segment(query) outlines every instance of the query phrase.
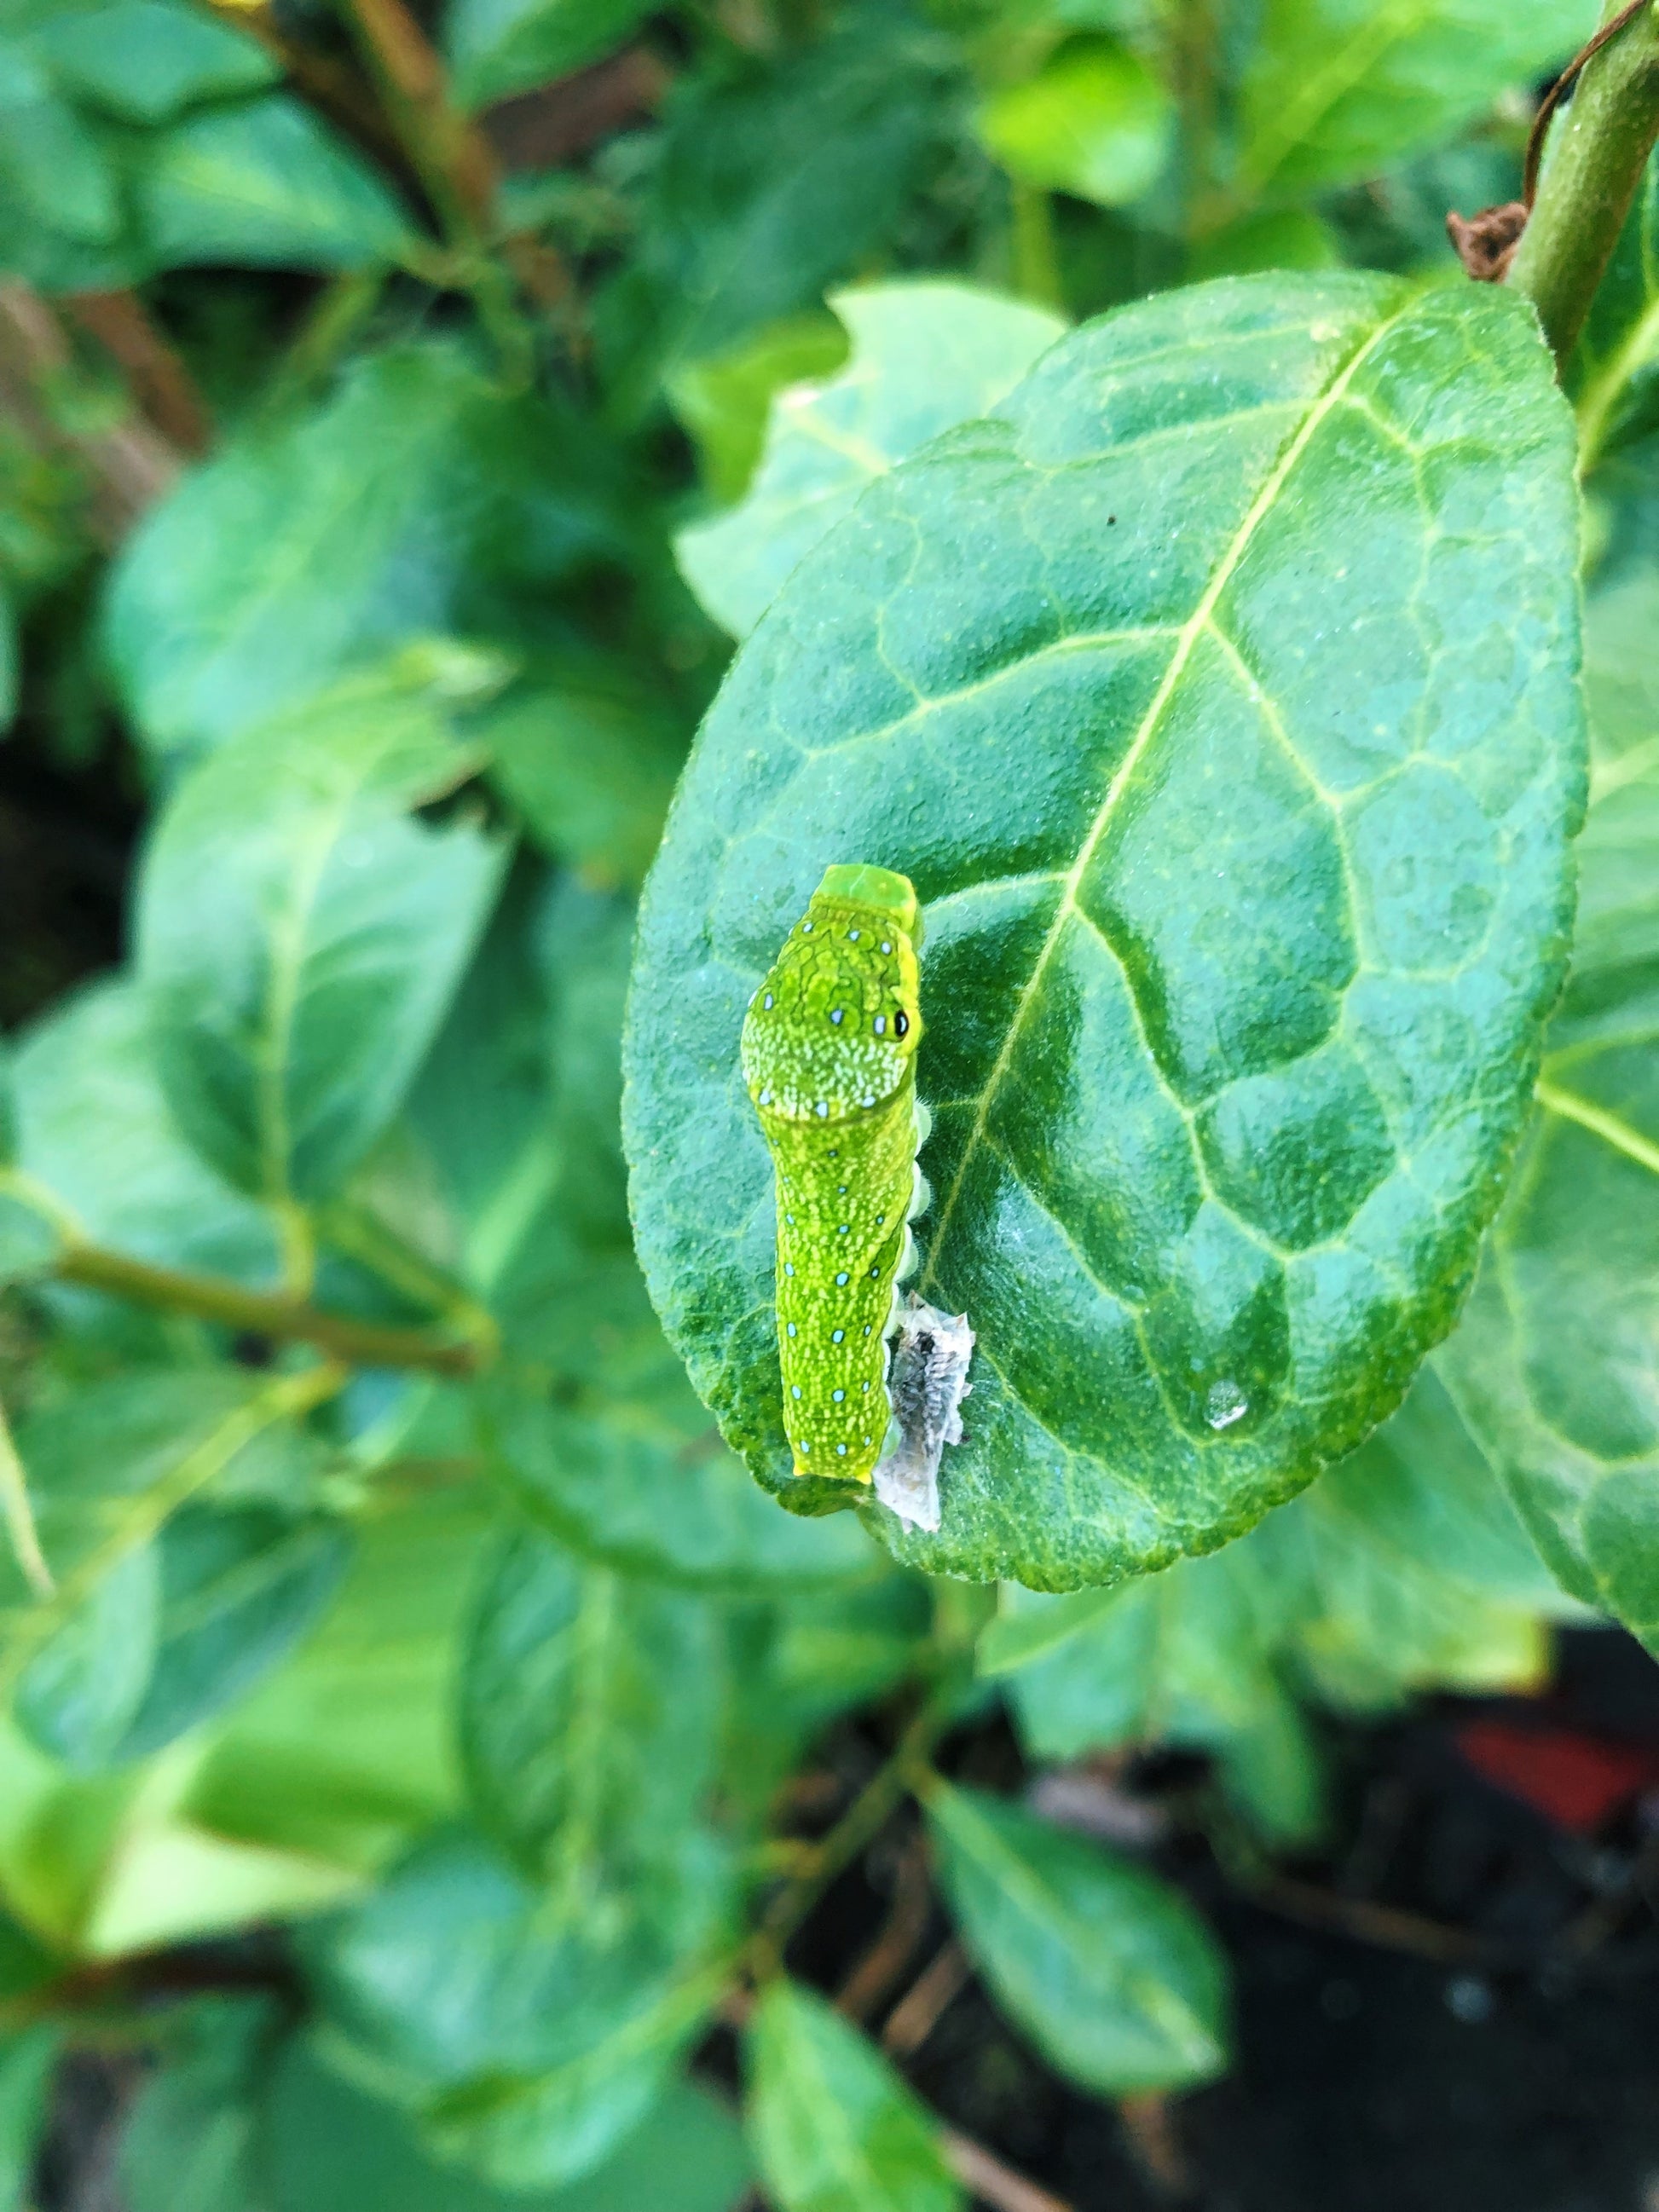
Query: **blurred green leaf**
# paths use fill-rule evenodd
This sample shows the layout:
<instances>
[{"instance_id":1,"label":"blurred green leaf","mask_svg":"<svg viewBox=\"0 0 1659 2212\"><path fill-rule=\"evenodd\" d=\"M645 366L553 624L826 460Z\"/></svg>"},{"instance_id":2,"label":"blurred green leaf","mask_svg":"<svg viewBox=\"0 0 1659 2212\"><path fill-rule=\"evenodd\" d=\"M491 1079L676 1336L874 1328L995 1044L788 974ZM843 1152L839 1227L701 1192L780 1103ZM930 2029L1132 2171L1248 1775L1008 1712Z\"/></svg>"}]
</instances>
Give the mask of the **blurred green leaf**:
<instances>
[{"instance_id":1,"label":"blurred green leaf","mask_svg":"<svg viewBox=\"0 0 1659 2212\"><path fill-rule=\"evenodd\" d=\"M746 635L801 559L852 507L866 485L939 432L990 410L1064 329L1049 312L948 281L915 280L836 294L831 301L851 337L852 354L846 368L822 383L793 386L774 400L761 465L744 500L728 514L687 527L676 540L681 568L708 612L738 636Z\"/></svg>"},{"instance_id":2,"label":"blurred green leaf","mask_svg":"<svg viewBox=\"0 0 1659 2212\"><path fill-rule=\"evenodd\" d=\"M737 660L696 744L642 902L626 1055L625 1127L639 1250L669 1334L751 1473L794 1508L859 1503L896 1556L937 1572L1053 1589L1107 1582L1237 1535L1393 1411L1417 1362L1450 1325L1526 1110L1542 1022L1563 968L1583 726L1571 672L1577 616L1571 426L1528 314L1498 287L1419 292L1348 275L1228 280L1121 310L1062 339L985 422L951 432L882 478L793 573ZM782 1432L774 1316L770 1164L737 1067L743 1008L829 861L852 854L907 872L927 908L920 1091L933 1109L919 1293L969 1316L978 1334L965 1441L945 1458L940 1533L906 1530L855 1488L794 1480Z\"/></svg>"},{"instance_id":3,"label":"blurred green leaf","mask_svg":"<svg viewBox=\"0 0 1659 2212\"><path fill-rule=\"evenodd\" d=\"M139 216L151 252L163 266L220 263L348 270L396 258L411 235L406 218L386 184L295 100L273 95L183 118L156 137L137 168L136 191Z\"/></svg>"},{"instance_id":4,"label":"blurred green leaf","mask_svg":"<svg viewBox=\"0 0 1659 2212\"><path fill-rule=\"evenodd\" d=\"M381 2100L367 2096L320 2063L307 2043L296 2039L278 2060L265 2105L265 2160L271 2212L365 2212L366 2207L404 2212L732 2212L749 2174L738 2128L716 2097L686 2082L672 2084L637 2126L592 2173L551 2191L503 2192L454 2169L438 2167L423 2154L404 2114Z\"/></svg>"},{"instance_id":5,"label":"blurred green leaf","mask_svg":"<svg viewBox=\"0 0 1659 2212\"><path fill-rule=\"evenodd\" d=\"M0 2035L0 2212L28 2212L33 2198L33 2179L39 2139L46 2124L49 2089L62 2043L62 2030L57 2022L44 2021L11 2035Z\"/></svg>"},{"instance_id":6,"label":"blurred green leaf","mask_svg":"<svg viewBox=\"0 0 1659 2212\"><path fill-rule=\"evenodd\" d=\"M817 301L825 284L848 274L884 241L941 151L957 93L951 47L900 6L867 5L847 10L829 36L764 68L754 64L740 76L684 82L670 99L632 262L599 303L602 349L623 410L641 407L657 381L690 360L726 352L749 332Z\"/></svg>"},{"instance_id":7,"label":"blurred green leaf","mask_svg":"<svg viewBox=\"0 0 1659 2212\"><path fill-rule=\"evenodd\" d=\"M1605 276L1598 289L1565 379L1578 413L1583 468L1588 476L1609 451L1650 433L1659 421L1655 398L1659 398L1659 152L1651 156Z\"/></svg>"},{"instance_id":8,"label":"blurred green leaf","mask_svg":"<svg viewBox=\"0 0 1659 2212\"><path fill-rule=\"evenodd\" d=\"M651 0L451 0L445 19L445 41L458 96L469 106L482 106L571 74L621 44L653 11Z\"/></svg>"},{"instance_id":9,"label":"blurred green leaf","mask_svg":"<svg viewBox=\"0 0 1659 2212\"><path fill-rule=\"evenodd\" d=\"M723 1444L650 1319L644 1322L660 1351L654 1367L626 1396L598 1401L592 1411L569 1409L507 1389L493 1395L489 1405L490 1447L522 1506L573 1549L625 1572L693 1588L739 1590L830 1583L867 1575L880 1555L852 1521L808 1524L777 1513Z\"/></svg>"},{"instance_id":10,"label":"blurred green leaf","mask_svg":"<svg viewBox=\"0 0 1659 2212\"><path fill-rule=\"evenodd\" d=\"M20 645L16 613L9 590L0 577L0 737L9 732L15 718L18 708L21 677Z\"/></svg>"},{"instance_id":11,"label":"blurred green leaf","mask_svg":"<svg viewBox=\"0 0 1659 2212\"><path fill-rule=\"evenodd\" d=\"M1017 1667L1009 1686L1022 1741L1036 1758L1069 1760L1093 1752L1162 1743L1212 1752L1229 1793L1270 1837L1280 1843L1304 1843L1318 1831L1323 1814L1322 1778L1314 1747L1275 1656L1273 1608L1262 1606L1246 1542L1209 1559L1189 1561L1109 1592L1049 1598L1008 1589L1003 1611L981 1644L984 1672ZM1018 1655L1017 1638L1023 1630L1030 1656ZM1054 1641L1044 1649L1036 1640L1046 1626Z\"/></svg>"},{"instance_id":12,"label":"blurred green leaf","mask_svg":"<svg viewBox=\"0 0 1659 2212\"><path fill-rule=\"evenodd\" d=\"M140 2087L122 2135L118 2166L121 2186L133 2212L263 2212L264 2199L257 2168L256 2095L259 2077L269 2063L276 2027L270 2002L262 1998L215 1998L198 2002L168 2017L166 2032L170 2047L164 2063Z\"/></svg>"},{"instance_id":13,"label":"blurred green leaf","mask_svg":"<svg viewBox=\"0 0 1659 2212\"><path fill-rule=\"evenodd\" d=\"M107 648L117 680L145 742L164 753L207 747L313 696L343 668L383 659L398 644L448 635L513 647L521 634L549 644L549 594L621 550L606 448L551 402L501 392L453 344L406 343L358 361L326 401L274 427L254 427L185 479L132 537L114 573L106 610Z\"/></svg>"},{"instance_id":14,"label":"blurred green leaf","mask_svg":"<svg viewBox=\"0 0 1659 2212\"><path fill-rule=\"evenodd\" d=\"M476 1602L461 1668L459 1724L477 1817L558 1895L584 1899L640 1880L696 1820L712 1777L723 1686L717 1623L707 1602L580 1561L538 1531L520 1526L506 1534Z\"/></svg>"},{"instance_id":15,"label":"blurred green leaf","mask_svg":"<svg viewBox=\"0 0 1659 2212\"><path fill-rule=\"evenodd\" d=\"M1340 240L1328 222L1309 209L1286 208L1255 211L1194 242L1188 272L1194 281L1274 270L1320 270L1340 266L1343 258Z\"/></svg>"},{"instance_id":16,"label":"blurred green leaf","mask_svg":"<svg viewBox=\"0 0 1659 2212\"><path fill-rule=\"evenodd\" d=\"M343 1563L339 1534L306 1513L316 1461L307 1437L282 1420L295 1386L287 1380L205 1369L122 1375L85 1386L23 1422L17 1436L43 1548L58 1585L52 1596L20 1604L19 1571L8 1560L0 1573L11 1584L3 1672L21 1723L38 1743L82 1769L123 1761L155 1748L235 1696L295 1638L328 1594ZM240 1505L192 1504L206 1492Z\"/></svg>"},{"instance_id":17,"label":"blurred green leaf","mask_svg":"<svg viewBox=\"0 0 1659 2212\"><path fill-rule=\"evenodd\" d=\"M254 1507L229 1510L188 1505L172 1516L150 1547L124 1558L33 1661L19 1684L16 1712L32 1739L82 1771L119 1764L155 1751L241 1696L307 1629L337 1584L349 1551L344 1531L332 1520Z\"/></svg>"},{"instance_id":18,"label":"blurred green leaf","mask_svg":"<svg viewBox=\"0 0 1659 2212\"><path fill-rule=\"evenodd\" d=\"M1146 192L1162 172L1171 151L1176 119L1174 104L1162 82L1134 52L1107 39L1070 41L1048 59L1035 76L995 92L981 108L977 126L989 150L1016 179L1043 189L1062 191L1106 207L1127 206Z\"/></svg>"},{"instance_id":19,"label":"blurred green leaf","mask_svg":"<svg viewBox=\"0 0 1659 2212\"><path fill-rule=\"evenodd\" d=\"M163 1098L156 1074L148 1006L141 989L127 981L99 982L58 1004L20 1042L15 1064L19 1164L75 1214L89 1239L155 1264L221 1273L252 1285L268 1283L276 1273L278 1244L268 1215L217 1176L183 1139Z\"/></svg>"},{"instance_id":20,"label":"blurred green leaf","mask_svg":"<svg viewBox=\"0 0 1659 2212\"><path fill-rule=\"evenodd\" d=\"M1263 195L1360 179L1448 136L1491 106L1499 90L1552 75L1595 29L1599 10L1591 0L1468 0L1455 8L1395 4L1387 0L1267 0L1262 27L1243 76L1237 192L1247 203Z\"/></svg>"},{"instance_id":21,"label":"blurred green leaf","mask_svg":"<svg viewBox=\"0 0 1659 2212\"><path fill-rule=\"evenodd\" d=\"M112 240L120 226L121 212L113 167L102 145L69 103L56 93L48 73L21 41L0 33L0 199L15 197L24 226L62 232L80 244L96 246Z\"/></svg>"},{"instance_id":22,"label":"blurred green leaf","mask_svg":"<svg viewBox=\"0 0 1659 2212\"><path fill-rule=\"evenodd\" d=\"M408 810L440 795L470 772L470 757L400 701L348 684L305 712L229 742L196 767L174 790L149 847L139 900L138 968L151 1003L161 1083L181 1128L207 1161L238 1187L273 1201L321 1198L333 1192L396 1114L485 923L507 860L504 848L463 817L441 826L410 820Z\"/></svg>"},{"instance_id":23,"label":"blurred green leaf","mask_svg":"<svg viewBox=\"0 0 1659 2212\"><path fill-rule=\"evenodd\" d=\"M748 2033L750 2092L749 2126L764 2180L781 2212L958 2212L967 2201L945 2162L937 2131L927 2112L880 2052L817 1995L780 1978L768 1986L757 2005Z\"/></svg>"},{"instance_id":24,"label":"blurred green leaf","mask_svg":"<svg viewBox=\"0 0 1659 2212\"><path fill-rule=\"evenodd\" d=\"M592 2169L640 2123L718 1994L723 1976L710 1962L721 1948L727 1897L726 1868L696 1835L682 1838L677 1880L658 1877L633 1898L598 1911L547 1898L483 1840L452 1832L425 1844L317 1946L316 1971L326 2017L361 2076L409 2103L438 2154L474 2167L505 2188L526 2190L569 2181Z\"/></svg>"},{"instance_id":25,"label":"blurred green leaf","mask_svg":"<svg viewBox=\"0 0 1659 2212\"><path fill-rule=\"evenodd\" d=\"M475 1486L451 1485L416 1491L393 1511L371 1516L362 1528L348 1575L319 1625L301 1646L219 1724L190 1783L185 1811L219 1835L356 1877L373 1871L408 1846L413 1834L458 1808L460 1796L453 1719L455 1653L493 1518Z\"/></svg>"},{"instance_id":26,"label":"blurred green leaf","mask_svg":"<svg viewBox=\"0 0 1659 2212\"><path fill-rule=\"evenodd\" d=\"M689 738L687 721L674 702L619 671L587 667L576 661L536 672L475 725L476 739L489 751L491 780L545 852L580 868L589 881L637 888L654 852Z\"/></svg>"},{"instance_id":27,"label":"blurred green leaf","mask_svg":"<svg viewBox=\"0 0 1659 2212\"><path fill-rule=\"evenodd\" d=\"M1202 1924L1179 1893L1074 1834L1054 1828L997 1798L936 1785L928 1800L929 1824L939 1851L942 1878L968 1949L1006 2010L1052 2064L1081 2086L1107 2095L1181 2087L1210 2078L1227 2064L1224 1964Z\"/></svg>"},{"instance_id":28,"label":"blurred green leaf","mask_svg":"<svg viewBox=\"0 0 1659 2212\"><path fill-rule=\"evenodd\" d=\"M713 498L730 503L742 497L761 459L772 402L785 389L809 380L822 380L845 365L848 350L847 331L831 313L815 312L793 316L767 326L727 352L686 363L670 380L667 391L675 412L696 445L702 481Z\"/></svg>"},{"instance_id":29,"label":"blurred green leaf","mask_svg":"<svg viewBox=\"0 0 1659 2212\"><path fill-rule=\"evenodd\" d=\"M77 99L125 122L163 124L194 104L264 90L280 78L277 65L254 39L179 0L60 0L39 10L33 43L49 62L54 77Z\"/></svg>"}]
</instances>

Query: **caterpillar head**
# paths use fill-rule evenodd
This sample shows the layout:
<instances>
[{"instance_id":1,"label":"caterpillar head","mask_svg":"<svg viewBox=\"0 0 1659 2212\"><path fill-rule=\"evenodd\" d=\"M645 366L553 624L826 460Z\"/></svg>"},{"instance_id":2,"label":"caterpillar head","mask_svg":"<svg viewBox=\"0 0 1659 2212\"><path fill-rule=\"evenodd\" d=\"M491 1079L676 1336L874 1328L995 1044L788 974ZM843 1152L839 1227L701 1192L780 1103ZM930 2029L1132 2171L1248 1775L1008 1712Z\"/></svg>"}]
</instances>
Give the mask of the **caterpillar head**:
<instances>
[{"instance_id":1,"label":"caterpillar head","mask_svg":"<svg viewBox=\"0 0 1659 2212\"><path fill-rule=\"evenodd\" d=\"M917 948L921 933L920 909L913 887L903 876L872 866L831 866L750 1003L743 1030L742 1059L745 1084L757 1109L797 1121L837 1121L877 1109L903 1085L921 1035Z\"/></svg>"}]
</instances>

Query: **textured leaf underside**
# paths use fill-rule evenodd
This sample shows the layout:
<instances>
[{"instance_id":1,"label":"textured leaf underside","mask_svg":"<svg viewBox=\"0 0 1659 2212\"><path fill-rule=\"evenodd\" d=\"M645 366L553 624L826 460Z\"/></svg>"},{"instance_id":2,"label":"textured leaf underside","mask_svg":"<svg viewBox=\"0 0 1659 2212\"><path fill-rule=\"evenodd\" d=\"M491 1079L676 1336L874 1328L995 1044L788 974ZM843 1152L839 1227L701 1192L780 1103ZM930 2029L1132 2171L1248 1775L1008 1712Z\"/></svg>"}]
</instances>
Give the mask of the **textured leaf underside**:
<instances>
[{"instance_id":1,"label":"textured leaf underside","mask_svg":"<svg viewBox=\"0 0 1659 2212\"><path fill-rule=\"evenodd\" d=\"M695 749L645 900L630 1018L626 1121L638 1242L655 1299L698 1387L758 1479L808 1512L848 1501L844 1488L793 1480L778 1410L769 1160L744 1097L736 1049L746 1002L826 863L869 861L909 875L926 908L919 1091L933 1113L920 1294L970 1319L979 1335L967 1440L946 1455L937 1536L870 1510L890 1548L929 1570L1065 1589L1147 1570L1236 1535L1369 1431L1452 1319L1520 1124L1571 919L1566 842L1582 799L1571 428L1525 306L1482 287L1415 293L1377 277L1284 276L1195 287L1105 317L1054 347L988 420L951 430L882 480L795 571L740 654Z\"/></svg>"}]
</instances>

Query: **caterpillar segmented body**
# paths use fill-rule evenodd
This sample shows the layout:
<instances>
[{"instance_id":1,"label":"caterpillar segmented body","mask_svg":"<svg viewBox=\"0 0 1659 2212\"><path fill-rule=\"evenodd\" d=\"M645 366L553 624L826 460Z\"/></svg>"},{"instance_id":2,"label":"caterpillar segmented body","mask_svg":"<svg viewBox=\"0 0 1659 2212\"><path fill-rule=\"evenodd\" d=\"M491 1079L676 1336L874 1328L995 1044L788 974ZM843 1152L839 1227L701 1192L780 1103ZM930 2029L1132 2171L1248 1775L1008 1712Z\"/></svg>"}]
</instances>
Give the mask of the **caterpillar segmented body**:
<instances>
[{"instance_id":1,"label":"caterpillar segmented body","mask_svg":"<svg viewBox=\"0 0 1659 2212\"><path fill-rule=\"evenodd\" d=\"M909 1219L924 1207L927 1193L915 1161L927 1129L916 1095L914 1057L921 1036L919 1001L920 906L908 879L885 868L831 866L749 1006L742 1036L743 1075L774 1158L777 1186L777 1313L785 1423L797 1474L869 1481L882 1455L892 1411L888 1391L888 1340L896 1319L896 1288L912 1261Z\"/></svg>"}]
</instances>

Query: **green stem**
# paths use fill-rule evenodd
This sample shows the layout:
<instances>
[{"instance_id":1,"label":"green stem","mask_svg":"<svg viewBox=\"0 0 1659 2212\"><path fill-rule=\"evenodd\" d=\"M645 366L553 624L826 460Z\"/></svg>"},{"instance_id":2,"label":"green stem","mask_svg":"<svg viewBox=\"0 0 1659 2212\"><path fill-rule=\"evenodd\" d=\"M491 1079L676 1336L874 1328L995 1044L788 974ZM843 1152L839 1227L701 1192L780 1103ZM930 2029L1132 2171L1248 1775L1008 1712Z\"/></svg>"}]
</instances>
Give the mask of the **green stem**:
<instances>
[{"instance_id":1,"label":"green stem","mask_svg":"<svg viewBox=\"0 0 1659 2212\"><path fill-rule=\"evenodd\" d=\"M752 1979L763 1981L781 1971L783 1952L793 1935L833 1879L872 1841L907 1793L918 1793L925 1787L932 1749L949 1723L954 1704L954 1678L935 1685L902 1735L893 1752L823 1841L812 1847L805 1870L789 1882L773 1901L750 1943L746 1964Z\"/></svg>"},{"instance_id":2,"label":"green stem","mask_svg":"<svg viewBox=\"0 0 1659 2212\"><path fill-rule=\"evenodd\" d=\"M324 1208L319 1225L329 1247L361 1262L413 1304L432 1309L452 1334L477 1346L483 1362L492 1361L499 1347L500 1333L493 1315L459 1284L372 1213L354 1205L337 1204Z\"/></svg>"},{"instance_id":3,"label":"green stem","mask_svg":"<svg viewBox=\"0 0 1659 2212\"><path fill-rule=\"evenodd\" d=\"M1043 189L1016 179L1011 182L1012 252L1014 290L1022 297L1042 306L1059 307L1064 306L1054 236L1050 195Z\"/></svg>"},{"instance_id":4,"label":"green stem","mask_svg":"<svg viewBox=\"0 0 1659 2212\"><path fill-rule=\"evenodd\" d=\"M424 1331L374 1324L324 1311L284 1294L255 1291L220 1278L154 1266L88 1243L74 1242L59 1255L51 1271L57 1279L139 1303L186 1314L271 1340L309 1343L349 1365L421 1370L463 1378L479 1371L488 1356L479 1344L444 1339Z\"/></svg>"},{"instance_id":5,"label":"green stem","mask_svg":"<svg viewBox=\"0 0 1659 2212\"><path fill-rule=\"evenodd\" d=\"M1533 301L1558 363L1565 362L1576 342L1615 246L1659 131L1659 5L1645 6L1586 64L1553 142L1534 207L1509 273L1507 283ZM1620 11L1615 4L1606 10L1606 21Z\"/></svg>"}]
</instances>

